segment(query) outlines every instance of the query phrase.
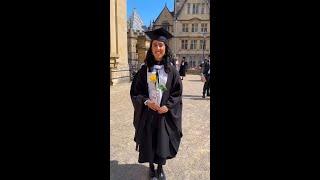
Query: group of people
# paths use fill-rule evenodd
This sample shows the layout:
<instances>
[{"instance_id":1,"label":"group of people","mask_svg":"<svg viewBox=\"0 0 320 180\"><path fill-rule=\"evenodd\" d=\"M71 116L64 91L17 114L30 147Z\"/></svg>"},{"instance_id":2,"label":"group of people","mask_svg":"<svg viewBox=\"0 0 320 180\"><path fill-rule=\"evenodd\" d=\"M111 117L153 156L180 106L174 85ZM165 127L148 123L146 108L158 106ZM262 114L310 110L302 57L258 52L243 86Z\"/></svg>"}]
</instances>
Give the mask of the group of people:
<instances>
[{"instance_id":1,"label":"group of people","mask_svg":"<svg viewBox=\"0 0 320 180\"><path fill-rule=\"evenodd\" d=\"M136 149L139 153L138 160L139 163L149 162L149 175L150 179L156 179L165 180L166 178L163 168L167 160L175 157L179 149L180 142L182 137L182 96L183 86L182 81L187 69L188 64L183 56L181 63L176 62L168 45L168 40L173 37L169 32L162 28L145 32L151 38L151 44L146 56L144 63L134 77L131 85L130 94L134 109L133 123L135 130L134 140L136 143ZM209 61L202 64L202 74L207 78L203 90L207 92L207 97L209 94L210 68ZM156 171L154 164L158 164Z\"/></svg>"},{"instance_id":2,"label":"group of people","mask_svg":"<svg viewBox=\"0 0 320 180\"><path fill-rule=\"evenodd\" d=\"M199 66L200 66L201 70L201 75L203 79L204 84L203 87L202 98L205 98L206 96L210 96L210 53L207 59L206 57ZM188 68L188 63L185 59L185 57L184 56L180 64L178 60L174 61L176 62L171 64L174 65L179 73L182 81L185 76L186 76L186 72Z\"/></svg>"}]
</instances>

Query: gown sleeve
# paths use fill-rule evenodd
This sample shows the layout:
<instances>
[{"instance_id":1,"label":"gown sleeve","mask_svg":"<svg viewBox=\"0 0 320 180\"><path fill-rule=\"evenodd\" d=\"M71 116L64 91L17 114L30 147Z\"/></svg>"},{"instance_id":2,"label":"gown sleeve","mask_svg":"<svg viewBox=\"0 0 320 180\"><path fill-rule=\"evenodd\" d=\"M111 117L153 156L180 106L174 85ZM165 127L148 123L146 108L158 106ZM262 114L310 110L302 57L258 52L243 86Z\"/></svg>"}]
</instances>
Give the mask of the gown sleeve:
<instances>
[{"instance_id":1,"label":"gown sleeve","mask_svg":"<svg viewBox=\"0 0 320 180\"><path fill-rule=\"evenodd\" d=\"M171 85L170 94L167 102L166 105L169 109L171 109L175 107L181 103L182 103L182 89L183 91L182 83L181 79L177 71L173 71L172 69L173 75L173 79Z\"/></svg>"},{"instance_id":2,"label":"gown sleeve","mask_svg":"<svg viewBox=\"0 0 320 180\"><path fill-rule=\"evenodd\" d=\"M183 88L182 83L180 76L177 71L172 71L173 73L173 79L172 79L170 91L168 99L165 104L168 108L169 109L168 114L168 125L172 127L172 130L176 131L176 138L178 138L182 137L182 127L181 123L182 119L182 92Z\"/></svg>"},{"instance_id":3,"label":"gown sleeve","mask_svg":"<svg viewBox=\"0 0 320 180\"><path fill-rule=\"evenodd\" d=\"M170 140L170 144L171 144L173 148L172 147L173 157L178 151L181 139L183 135L182 130L182 89L183 91L182 82L177 70L171 69L170 74L171 72L172 79L168 88L169 92L167 96L164 105L168 106L168 111L165 115L164 121L165 123L165 129L168 134Z\"/></svg>"},{"instance_id":4,"label":"gown sleeve","mask_svg":"<svg viewBox=\"0 0 320 180\"><path fill-rule=\"evenodd\" d=\"M134 139L137 144L140 144L142 131L143 127L144 127L145 121L143 117L143 113L147 107L143 104L148 99L148 93L146 81L146 67L144 64L134 77L131 86L130 91L130 95L131 99L134 109L134 114L133 123L135 130L135 135Z\"/></svg>"}]
</instances>

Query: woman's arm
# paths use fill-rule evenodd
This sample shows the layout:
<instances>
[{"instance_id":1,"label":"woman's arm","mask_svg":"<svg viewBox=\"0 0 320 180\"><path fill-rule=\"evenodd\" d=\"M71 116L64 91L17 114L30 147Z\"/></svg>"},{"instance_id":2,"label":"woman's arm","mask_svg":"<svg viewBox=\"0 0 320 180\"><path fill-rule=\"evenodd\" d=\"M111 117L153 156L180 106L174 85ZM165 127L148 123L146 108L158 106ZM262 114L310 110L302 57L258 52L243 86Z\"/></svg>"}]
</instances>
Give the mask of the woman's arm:
<instances>
[{"instance_id":1,"label":"woman's arm","mask_svg":"<svg viewBox=\"0 0 320 180\"><path fill-rule=\"evenodd\" d=\"M132 102L135 108L136 108L136 106L144 105L144 103L147 99L148 101L148 93L147 95L148 90L144 88L147 88L148 87L144 84L143 79L143 72L145 71L142 69L146 67L142 67L136 74L133 79L130 90L130 94Z\"/></svg>"}]
</instances>

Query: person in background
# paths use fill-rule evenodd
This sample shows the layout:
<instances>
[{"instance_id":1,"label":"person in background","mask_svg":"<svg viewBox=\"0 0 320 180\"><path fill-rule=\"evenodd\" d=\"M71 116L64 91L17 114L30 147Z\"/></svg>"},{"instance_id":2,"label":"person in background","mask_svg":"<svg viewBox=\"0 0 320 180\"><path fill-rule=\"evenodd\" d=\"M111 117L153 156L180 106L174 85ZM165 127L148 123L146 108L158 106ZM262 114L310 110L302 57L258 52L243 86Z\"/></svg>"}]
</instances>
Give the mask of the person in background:
<instances>
[{"instance_id":1,"label":"person in background","mask_svg":"<svg viewBox=\"0 0 320 180\"><path fill-rule=\"evenodd\" d=\"M164 180L166 179L163 167L166 163L167 159L171 159L175 157L178 151L182 136L182 128L181 124L182 120L182 83L178 71L170 64L172 56L171 50L168 45L168 39L172 37L172 35L164 29L160 28L152 31L147 31L146 34L151 38L151 45L146 56L145 63L137 73L133 82L131 85L130 95L134 108L134 118L133 123L135 130L134 140L136 143L136 150L139 152L138 163L149 163L149 175L150 179L157 179ZM154 167L154 163L158 165L156 171Z\"/></svg>"},{"instance_id":2,"label":"person in background","mask_svg":"<svg viewBox=\"0 0 320 180\"><path fill-rule=\"evenodd\" d=\"M175 63L176 61L175 65L176 63L176 69L179 73L180 65L178 58L177 57Z\"/></svg>"},{"instance_id":3,"label":"person in background","mask_svg":"<svg viewBox=\"0 0 320 180\"><path fill-rule=\"evenodd\" d=\"M185 61L185 57L184 56L180 64L180 66L179 73L181 77L181 80L183 80L183 79L186 75L186 71L188 67L188 63Z\"/></svg>"},{"instance_id":4,"label":"person in background","mask_svg":"<svg viewBox=\"0 0 320 180\"><path fill-rule=\"evenodd\" d=\"M207 60L206 58L202 64L200 64L201 70L201 77L202 75L205 79L203 87L202 98L205 98L205 95L210 96L210 54Z\"/></svg>"}]
</instances>

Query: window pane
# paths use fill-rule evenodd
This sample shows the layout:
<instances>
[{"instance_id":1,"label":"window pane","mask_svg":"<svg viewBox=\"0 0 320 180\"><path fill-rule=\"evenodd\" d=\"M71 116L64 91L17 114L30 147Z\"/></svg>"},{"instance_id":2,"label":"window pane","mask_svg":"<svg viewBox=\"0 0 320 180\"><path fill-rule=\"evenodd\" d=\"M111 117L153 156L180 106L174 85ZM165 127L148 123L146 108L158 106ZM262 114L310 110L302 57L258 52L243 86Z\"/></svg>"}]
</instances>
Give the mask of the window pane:
<instances>
[{"instance_id":1,"label":"window pane","mask_svg":"<svg viewBox=\"0 0 320 180\"><path fill-rule=\"evenodd\" d=\"M202 3L201 14L204 14L205 5L206 4Z\"/></svg>"},{"instance_id":2,"label":"window pane","mask_svg":"<svg viewBox=\"0 0 320 180\"><path fill-rule=\"evenodd\" d=\"M187 32L187 24L183 24L183 32Z\"/></svg>"},{"instance_id":3,"label":"window pane","mask_svg":"<svg viewBox=\"0 0 320 180\"><path fill-rule=\"evenodd\" d=\"M193 12L192 10L193 14L195 14L195 12L196 4L193 4Z\"/></svg>"},{"instance_id":4,"label":"window pane","mask_svg":"<svg viewBox=\"0 0 320 180\"><path fill-rule=\"evenodd\" d=\"M196 14L199 14L199 9L200 3L197 3L196 6Z\"/></svg>"}]
</instances>

